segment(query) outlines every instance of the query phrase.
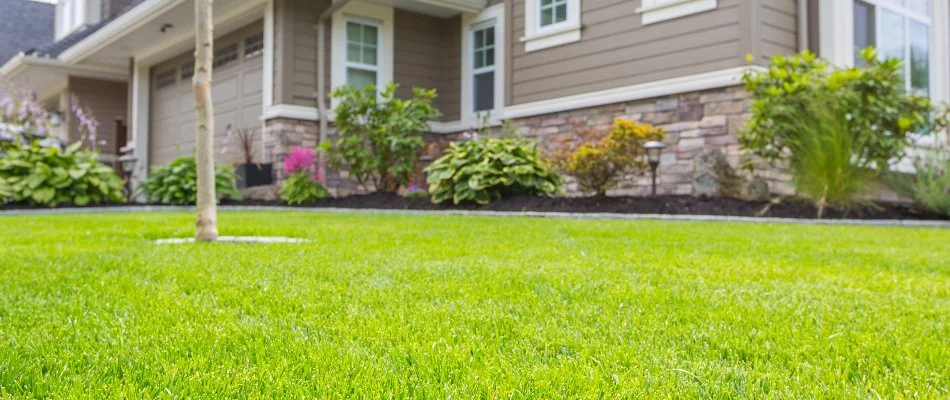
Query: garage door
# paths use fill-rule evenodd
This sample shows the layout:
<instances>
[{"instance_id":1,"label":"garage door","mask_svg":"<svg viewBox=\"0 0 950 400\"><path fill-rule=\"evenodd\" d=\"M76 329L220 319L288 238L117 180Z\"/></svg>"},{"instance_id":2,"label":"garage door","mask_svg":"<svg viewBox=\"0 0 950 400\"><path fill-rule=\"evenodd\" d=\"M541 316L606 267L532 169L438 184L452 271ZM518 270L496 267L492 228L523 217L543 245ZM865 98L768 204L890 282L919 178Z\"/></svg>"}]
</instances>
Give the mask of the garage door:
<instances>
[{"instance_id":1,"label":"garage door","mask_svg":"<svg viewBox=\"0 0 950 400\"><path fill-rule=\"evenodd\" d=\"M260 123L262 92L262 55L263 39L259 23L217 40L214 58L212 94L215 120L215 147L221 149L214 154L219 162L234 163L242 159L237 138L226 139L226 129L229 124L233 127L260 130ZM150 131L150 153L149 162L153 165L164 164L178 157L194 155L195 127L194 96L191 84L191 77L193 73L193 56L189 53L162 64L152 70L151 118Z\"/></svg>"}]
</instances>

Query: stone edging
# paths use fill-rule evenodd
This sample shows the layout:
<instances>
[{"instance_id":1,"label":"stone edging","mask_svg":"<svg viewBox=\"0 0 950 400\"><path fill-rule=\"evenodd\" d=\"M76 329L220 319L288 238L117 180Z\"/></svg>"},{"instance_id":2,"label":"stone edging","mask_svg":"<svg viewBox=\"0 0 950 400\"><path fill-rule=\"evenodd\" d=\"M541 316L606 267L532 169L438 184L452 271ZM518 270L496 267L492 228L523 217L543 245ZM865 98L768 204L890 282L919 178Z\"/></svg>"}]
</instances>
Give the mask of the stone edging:
<instances>
[{"instance_id":1,"label":"stone edging","mask_svg":"<svg viewBox=\"0 0 950 400\"><path fill-rule=\"evenodd\" d=\"M439 210L377 209L325 208L313 208L270 206L218 206L219 210L228 211L286 211L309 212L408 215L480 216L549 218L603 220L627 220L631 221L642 220L714 222L773 223L816 225L832 225L929 227L950 229L950 221L924 220L857 220L853 219L823 220L792 218L696 215L646 214L540 212L527 211L523 212L497 211ZM94 213L106 213L172 211L188 211L196 208L188 206L123 206L119 207L102 207L16 210L0 211L0 216L36 215Z\"/></svg>"}]
</instances>

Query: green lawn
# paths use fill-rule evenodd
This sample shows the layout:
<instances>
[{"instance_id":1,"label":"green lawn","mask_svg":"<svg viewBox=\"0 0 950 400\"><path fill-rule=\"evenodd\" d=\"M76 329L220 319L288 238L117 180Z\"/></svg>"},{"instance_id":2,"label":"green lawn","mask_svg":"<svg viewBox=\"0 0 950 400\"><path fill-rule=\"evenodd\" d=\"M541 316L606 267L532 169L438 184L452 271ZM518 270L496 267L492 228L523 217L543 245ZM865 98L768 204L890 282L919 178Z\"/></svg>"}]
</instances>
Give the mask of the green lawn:
<instances>
[{"instance_id":1,"label":"green lawn","mask_svg":"<svg viewBox=\"0 0 950 400\"><path fill-rule=\"evenodd\" d=\"M224 235L289 235L313 240L305 245L154 245L153 239L191 236L192 213L170 213L0 217L0 397L247 398L407 398L940 398L950 397L950 230L928 229L702 223L548 220L520 218L352 215L304 213L223 212L218 220Z\"/></svg>"}]
</instances>

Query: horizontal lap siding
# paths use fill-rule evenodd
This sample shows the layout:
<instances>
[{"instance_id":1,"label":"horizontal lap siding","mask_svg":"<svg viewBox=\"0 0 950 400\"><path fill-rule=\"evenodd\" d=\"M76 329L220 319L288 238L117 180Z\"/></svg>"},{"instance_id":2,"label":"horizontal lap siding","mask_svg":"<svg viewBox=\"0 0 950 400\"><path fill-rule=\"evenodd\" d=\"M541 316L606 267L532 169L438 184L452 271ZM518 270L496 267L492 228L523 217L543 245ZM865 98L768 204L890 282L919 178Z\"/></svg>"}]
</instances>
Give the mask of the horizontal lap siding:
<instances>
[{"instance_id":1,"label":"horizontal lap siding","mask_svg":"<svg viewBox=\"0 0 950 400\"><path fill-rule=\"evenodd\" d=\"M749 0L720 0L717 9L710 11L645 26L641 24L641 15L634 11L642 5L640 1L618 0L582 0L582 39L578 42L526 53L520 39L524 34L524 0L513 0L511 44L512 50L511 83L511 104L519 104L584 93L740 66L744 55L740 49L740 4Z\"/></svg>"},{"instance_id":2,"label":"horizontal lap siding","mask_svg":"<svg viewBox=\"0 0 950 400\"><path fill-rule=\"evenodd\" d=\"M319 14L329 6L329 0L283 0L276 3L277 21L275 47L275 67L276 103L290 104L311 107L316 107L315 97L316 89L316 46L317 32L315 28ZM332 29L328 19L325 51L325 77L328 91L330 88L330 48Z\"/></svg>"},{"instance_id":3,"label":"horizontal lap siding","mask_svg":"<svg viewBox=\"0 0 950 400\"><path fill-rule=\"evenodd\" d=\"M777 54L795 54L798 50L798 41L797 0L761 0L758 16L759 20L759 55L762 62L767 63L770 58Z\"/></svg>"},{"instance_id":4,"label":"horizontal lap siding","mask_svg":"<svg viewBox=\"0 0 950 400\"><path fill-rule=\"evenodd\" d=\"M92 118L99 123L97 132L96 143L101 153L115 155L117 148L125 145L127 143L116 143L116 119L126 121L127 105L127 83L70 77L68 83L68 89L80 106L92 114ZM69 141L73 142L81 139L78 119L69 114Z\"/></svg>"},{"instance_id":5,"label":"horizontal lap siding","mask_svg":"<svg viewBox=\"0 0 950 400\"><path fill-rule=\"evenodd\" d=\"M438 96L434 104L443 114L442 121L458 120L459 116L460 78L460 21L458 17L445 19L397 9L394 15L394 80L401 85L398 96L404 98L412 97L411 87L420 87L428 89L436 89Z\"/></svg>"}]
</instances>

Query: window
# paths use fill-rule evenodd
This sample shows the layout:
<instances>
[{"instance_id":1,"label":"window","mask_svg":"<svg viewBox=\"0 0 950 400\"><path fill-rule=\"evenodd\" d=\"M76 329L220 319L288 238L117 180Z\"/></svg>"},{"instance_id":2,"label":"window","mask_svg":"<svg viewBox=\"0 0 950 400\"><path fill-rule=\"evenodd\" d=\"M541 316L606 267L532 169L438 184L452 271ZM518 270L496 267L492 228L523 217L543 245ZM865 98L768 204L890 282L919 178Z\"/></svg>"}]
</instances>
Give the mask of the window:
<instances>
[{"instance_id":1,"label":"window","mask_svg":"<svg viewBox=\"0 0 950 400\"><path fill-rule=\"evenodd\" d=\"M504 110L505 76L506 61L504 57L506 44L505 35L506 30L505 25L506 18L504 4L499 4L487 8L480 14L463 14L460 37L462 41L461 68L462 92L460 98L460 122L474 126L486 118L493 124L498 123Z\"/></svg>"},{"instance_id":2,"label":"window","mask_svg":"<svg viewBox=\"0 0 950 400\"><path fill-rule=\"evenodd\" d=\"M902 74L907 90L924 95L930 95L930 39L931 19L930 0L855 0L854 5L854 42L855 52L854 59L856 65L864 65L859 52L868 46L875 46L882 57L893 57L903 60L904 70Z\"/></svg>"},{"instance_id":3,"label":"window","mask_svg":"<svg viewBox=\"0 0 950 400\"><path fill-rule=\"evenodd\" d=\"M187 61L181 65L180 70L180 79L183 81L192 80L194 73L194 61Z\"/></svg>"},{"instance_id":4,"label":"window","mask_svg":"<svg viewBox=\"0 0 950 400\"><path fill-rule=\"evenodd\" d=\"M244 44L244 55L245 59L247 59L259 56L263 54L264 40L263 33L260 33L249 37L245 39Z\"/></svg>"},{"instance_id":5,"label":"window","mask_svg":"<svg viewBox=\"0 0 950 400\"><path fill-rule=\"evenodd\" d=\"M521 40L525 46L525 51L529 52L579 41L581 37L580 12L581 0L525 0L525 35Z\"/></svg>"},{"instance_id":6,"label":"window","mask_svg":"<svg viewBox=\"0 0 950 400\"><path fill-rule=\"evenodd\" d=\"M61 0L58 2L56 34L57 32L57 39L61 38L75 31L81 27L86 23L85 13L86 9L86 0Z\"/></svg>"},{"instance_id":7,"label":"window","mask_svg":"<svg viewBox=\"0 0 950 400\"><path fill-rule=\"evenodd\" d=\"M156 85L156 89L160 89L168 87L174 85L177 81L176 82L177 70L175 69L171 69L157 74L155 78Z\"/></svg>"},{"instance_id":8,"label":"window","mask_svg":"<svg viewBox=\"0 0 950 400\"><path fill-rule=\"evenodd\" d=\"M364 22L346 21L346 84L354 88L361 89L371 85L377 85L377 79L379 55L378 49L379 39L379 29L377 25Z\"/></svg>"},{"instance_id":9,"label":"window","mask_svg":"<svg viewBox=\"0 0 950 400\"><path fill-rule=\"evenodd\" d=\"M545 27L556 24L566 22L568 11L568 4L567 0L540 0L540 27Z\"/></svg>"},{"instance_id":10,"label":"window","mask_svg":"<svg viewBox=\"0 0 950 400\"><path fill-rule=\"evenodd\" d=\"M717 0L643 0L641 8L637 9L636 12L641 13L642 17L641 24L646 25L682 17L715 9L717 6Z\"/></svg>"},{"instance_id":11,"label":"window","mask_svg":"<svg viewBox=\"0 0 950 400\"><path fill-rule=\"evenodd\" d=\"M238 60L238 44L232 44L227 46L226 46L219 49L214 52L212 68L218 68L226 66L231 64Z\"/></svg>"},{"instance_id":12,"label":"window","mask_svg":"<svg viewBox=\"0 0 950 400\"><path fill-rule=\"evenodd\" d=\"M472 67L473 99L474 113L490 111L495 108L495 77L496 71L495 62L496 56L494 21L474 27L472 34L472 51L473 63Z\"/></svg>"}]
</instances>

